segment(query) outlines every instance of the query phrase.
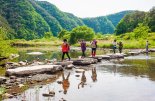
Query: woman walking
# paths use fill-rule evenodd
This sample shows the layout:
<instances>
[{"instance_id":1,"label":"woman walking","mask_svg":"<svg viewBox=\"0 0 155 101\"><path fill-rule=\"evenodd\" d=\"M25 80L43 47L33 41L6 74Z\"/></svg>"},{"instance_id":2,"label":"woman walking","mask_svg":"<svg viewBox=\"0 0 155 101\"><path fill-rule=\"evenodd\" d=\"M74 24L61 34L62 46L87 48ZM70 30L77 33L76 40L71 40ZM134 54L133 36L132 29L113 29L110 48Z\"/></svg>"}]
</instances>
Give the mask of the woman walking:
<instances>
[{"instance_id":1,"label":"woman walking","mask_svg":"<svg viewBox=\"0 0 155 101\"><path fill-rule=\"evenodd\" d=\"M80 44L81 46L82 53L82 57L83 59L86 55L85 56L86 47L86 43L83 39Z\"/></svg>"},{"instance_id":2,"label":"woman walking","mask_svg":"<svg viewBox=\"0 0 155 101\"><path fill-rule=\"evenodd\" d=\"M66 38L65 40L64 38L63 43L61 46L62 48L62 62L64 59L65 54L66 54L70 62L70 57L68 53L70 49L69 43L68 45Z\"/></svg>"},{"instance_id":3,"label":"woman walking","mask_svg":"<svg viewBox=\"0 0 155 101\"><path fill-rule=\"evenodd\" d=\"M92 57L95 57L96 53L97 43L98 42L94 39L91 44L92 52Z\"/></svg>"}]
</instances>

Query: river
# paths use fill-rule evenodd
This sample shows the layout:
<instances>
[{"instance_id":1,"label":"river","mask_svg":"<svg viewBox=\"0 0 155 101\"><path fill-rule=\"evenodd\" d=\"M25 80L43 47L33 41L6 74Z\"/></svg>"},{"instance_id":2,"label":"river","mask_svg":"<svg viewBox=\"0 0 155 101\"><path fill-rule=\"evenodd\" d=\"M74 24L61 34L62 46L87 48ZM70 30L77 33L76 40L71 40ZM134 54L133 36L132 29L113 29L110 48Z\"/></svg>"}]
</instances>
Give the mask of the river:
<instances>
[{"instance_id":1,"label":"river","mask_svg":"<svg viewBox=\"0 0 155 101\"><path fill-rule=\"evenodd\" d=\"M107 61L103 60L103 61L92 66L96 68L96 73L97 75L96 80L92 79L92 68L84 67L86 70L85 72L86 80L84 85L80 85L82 73L77 73L76 71L77 69L68 70L64 70L64 72L65 78L70 71L71 74L68 80L70 84L66 92L65 93L62 84L58 84L57 81L62 81L62 77L60 75L56 81L42 86L38 85L35 86L30 88L15 98L10 99L6 99L3 101L66 101L64 100L71 101L155 101L155 53L150 53L147 57L145 54L141 54L136 56L131 56L123 58L125 59L120 59ZM26 54L27 53L32 51L19 51L20 57L13 61L22 61L26 60L31 61L37 58L39 58L42 60L46 59L51 59L56 58L60 60L61 56L60 52L41 51L45 54L39 55L34 56ZM41 94L46 93L47 93L51 90L55 92L55 96L53 97L45 97ZM81 54L79 52L75 52L71 53L72 58L73 57L78 57L76 56Z\"/></svg>"}]
</instances>

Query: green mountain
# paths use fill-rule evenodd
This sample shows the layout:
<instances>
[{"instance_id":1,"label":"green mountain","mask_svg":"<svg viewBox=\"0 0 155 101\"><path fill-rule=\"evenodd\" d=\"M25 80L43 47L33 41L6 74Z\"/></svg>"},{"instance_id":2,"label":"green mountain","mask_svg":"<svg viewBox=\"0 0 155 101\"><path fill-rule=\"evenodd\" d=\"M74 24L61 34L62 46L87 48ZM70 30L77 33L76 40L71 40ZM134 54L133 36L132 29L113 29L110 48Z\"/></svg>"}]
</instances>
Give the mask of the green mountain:
<instances>
[{"instance_id":1,"label":"green mountain","mask_svg":"<svg viewBox=\"0 0 155 101\"><path fill-rule=\"evenodd\" d=\"M84 18L83 21L87 26L92 28L92 30L93 28L95 32L108 33L113 33L115 28L111 21L106 18L108 17L106 17L102 16L104 17L90 18Z\"/></svg>"},{"instance_id":2,"label":"green mountain","mask_svg":"<svg viewBox=\"0 0 155 101\"><path fill-rule=\"evenodd\" d=\"M57 22L57 19L50 14L43 8L39 5L38 6L38 2L37 4L34 0L29 0L35 9L37 13L38 13L43 17L50 27L51 30L50 31L54 34L52 35L57 36L57 32L58 34L62 29L61 25L60 24L58 20Z\"/></svg>"},{"instance_id":3,"label":"green mountain","mask_svg":"<svg viewBox=\"0 0 155 101\"><path fill-rule=\"evenodd\" d=\"M80 21L80 19L76 17L75 16L68 13L65 13L61 11L54 5L48 2L44 1L37 1L38 4L47 11L50 15L55 17L59 22L62 27L63 28L67 30L71 30L75 27L80 26L78 25L83 25L82 21Z\"/></svg>"},{"instance_id":4,"label":"green mountain","mask_svg":"<svg viewBox=\"0 0 155 101\"><path fill-rule=\"evenodd\" d=\"M147 13L145 12L139 11L135 11L135 12L128 14L122 19L116 27L116 33L117 35L122 34L124 33L133 31L137 26L139 23L144 23L145 21L145 20Z\"/></svg>"},{"instance_id":5,"label":"green mountain","mask_svg":"<svg viewBox=\"0 0 155 101\"><path fill-rule=\"evenodd\" d=\"M113 14L107 15L107 17L112 23L116 28L117 25L123 17L127 14L134 12L135 11L128 10L130 11L124 11Z\"/></svg>"},{"instance_id":6,"label":"green mountain","mask_svg":"<svg viewBox=\"0 0 155 101\"><path fill-rule=\"evenodd\" d=\"M44 33L50 31L50 28L46 21L42 18L42 16L37 13L31 3L27 0L1 0L0 3L0 13L8 22L11 28L13 28L17 34L17 38L22 38L30 40L30 39L39 38L43 37Z\"/></svg>"},{"instance_id":7,"label":"green mountain","mask_svg":"<svg viewBox=\"0 0 155 101\"><path fill-rule=\"evenodd\" d=\"M128 11L120 12L112 15L104 16L93 18L80 18L73 15L73 14L60 11L56 6L50 3L45 1L25 0L0 0L0 26L3 26L6 30L7 28L9 34L8 34L11 39L14 35L14 37L17 38L29 40L43 37L45 32L52 32L54 36L58 36L57 35L62 29L71 30L76 27L79 26L85 25L94 29L95 32L108 33L113 33L115 29L115 27L118 23L125 15L129 13Z\"/></svg>"},{"instance_id":8,"label":"green mountain","mask_svg":"<svg viewBox=\"0 0 155 101\"><path fill-rule=\"evenodd\" d=\"M0 27L4 27L2 28L6 29L7 33L8 33L7 36L9 39L15 38L13 37L16 36L15 31L14 33L14 29L12 29L5 18L0 15Z\"/></svg>"}]
</instances>

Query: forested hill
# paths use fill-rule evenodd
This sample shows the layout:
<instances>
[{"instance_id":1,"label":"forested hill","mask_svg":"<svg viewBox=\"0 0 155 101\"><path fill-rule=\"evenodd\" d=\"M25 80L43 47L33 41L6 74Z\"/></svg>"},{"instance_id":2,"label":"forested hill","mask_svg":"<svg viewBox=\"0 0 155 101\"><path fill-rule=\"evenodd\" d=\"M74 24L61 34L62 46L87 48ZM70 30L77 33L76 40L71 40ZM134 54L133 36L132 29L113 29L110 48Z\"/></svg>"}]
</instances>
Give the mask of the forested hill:
<instances>
[{"instance_id":1,"label":"forested hill","mask_svg":"<svg viewBox=\"0 0 155 101\"><path fill-rule=\"evenodd\" d=\"M144 26L148 26L150 30L150 32L155 32L155 7L153 7L149 12L137 11L134 12L130 14L128 14L124 17L123 17L116 27L116 33L117 35L122 34L129 32L131 32L137 27L138 27L139 24L142 24Z\"/></svg>"},{"instance_id":2,"label":"forested hill","mask_svg":"<svg viewBox=\"0 0 155 101\"><path fill-rule=\"evenodd\" d=\"M7 35L11 37L21 38L29 40L37 38L41 38L43 37L45 32L52 32L54 36L58 36L57 35L62 29L71 30L75 27L83 25L93 28L95 32L108 33L113 33L115 29L115 27L118 23L125 15L129 13L128 11L118 13L111 15L93 18L81 18L77 17L72 14L60 11L55 5L45 1L25 0L0 0L0 26L3 26L7 31L9 34Z\"/></svg>"}]
</instances>

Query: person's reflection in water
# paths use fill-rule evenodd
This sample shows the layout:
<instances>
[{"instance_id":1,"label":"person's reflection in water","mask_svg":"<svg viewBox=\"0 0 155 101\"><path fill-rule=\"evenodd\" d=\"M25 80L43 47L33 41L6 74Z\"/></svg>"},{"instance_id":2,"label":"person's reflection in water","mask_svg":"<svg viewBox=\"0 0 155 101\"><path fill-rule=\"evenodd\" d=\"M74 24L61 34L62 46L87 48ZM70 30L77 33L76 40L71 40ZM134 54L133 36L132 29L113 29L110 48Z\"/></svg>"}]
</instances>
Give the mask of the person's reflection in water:
<instances>
[{"instance_id":1,"label":"person's reflection in water","mask_svg":"<svg viewBox=\"0 0 155 101\"><path fill-rule=\"evenodd\" d=\"M117 66L115 65L113 65L113 68L114 76L116 76L117 70Z\"/></svg>"},{"instance_id":2,"label":"person's reflection in water","mask_svg":"<svg viewBox=\"0 0 155 101\"><path fill-rule=\"evenodd\" d=\"M97 81L97 77L96 68L92 68L92 75L91 77L94 83L95 82Z\"/></svg>"},{"instance_id":3,"label":"person's reflection in water","mask_svg":"<svg viewBox=\"0 0 155 101\"><path fill-rule=\"evenodd\" d=\"M70 73L70 71L65 79L64 74L63 72L62 75L62 80L63 78L62 86L64 90L64 94L67 94L67 91L70 85L69 79Z\"/></svg>"},{"instance_id":4,"label":"person's reflection in water","mask_svg":"<svg viewBox=\"0 0 155 101\"><path fill-rule=\"evenodd\" d=\"M84 70L82 73L81 81L78 85L78 90L80 87L81 84L82 89L86 83L86 79L85 72Z\"/></svg>"}]
</instances>

